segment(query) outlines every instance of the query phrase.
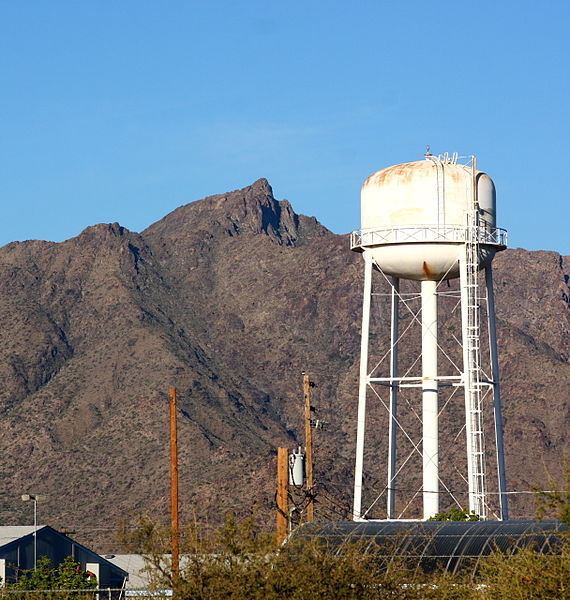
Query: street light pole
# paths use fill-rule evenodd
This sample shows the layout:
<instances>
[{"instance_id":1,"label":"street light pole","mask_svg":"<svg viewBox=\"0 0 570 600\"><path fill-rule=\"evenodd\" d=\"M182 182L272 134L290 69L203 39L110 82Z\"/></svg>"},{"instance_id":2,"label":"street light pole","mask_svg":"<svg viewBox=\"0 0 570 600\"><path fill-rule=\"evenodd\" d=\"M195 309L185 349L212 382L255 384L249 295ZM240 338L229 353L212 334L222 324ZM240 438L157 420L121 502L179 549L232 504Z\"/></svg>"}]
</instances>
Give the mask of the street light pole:
<instances>
[{"instance_id":1,"label":"street light pole","mask_svg":"<svg viewBox=\"0 0 570 600\"><path fill-rule=\"evenodd\" d=\"M34 499L34 538L33 540L34 542L33 547L34 545L34 570L36 570L37 566L37 497L34 496L33 501Z\"/></svg>"},{"instance_id":2,"label":"street light pole","mask_svg":"<svg viewBox=\"0 0 570 600\"><path fill-rule=\"evenodd\" d=\"M37 567L37 503L39 499L44 499L45 496L37 494L23 494L20 498L24 501L33 501L34 505L34 522L33 543L33 547L34 571Z\"/></svg>"}]
</instances>

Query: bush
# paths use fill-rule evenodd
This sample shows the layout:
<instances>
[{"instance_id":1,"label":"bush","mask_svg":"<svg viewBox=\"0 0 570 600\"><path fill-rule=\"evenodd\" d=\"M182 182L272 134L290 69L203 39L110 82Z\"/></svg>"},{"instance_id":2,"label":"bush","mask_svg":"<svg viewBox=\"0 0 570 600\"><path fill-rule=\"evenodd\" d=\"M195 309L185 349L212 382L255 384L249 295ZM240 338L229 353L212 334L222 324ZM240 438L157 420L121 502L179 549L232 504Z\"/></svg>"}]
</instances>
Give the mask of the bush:
<instances>
[{"instance_id":1,"label":"bush","mask_svg":"<svg viewBox=\"0 0 570 600\"><path fill-rule=\"evenodd\" d=\"M562 521L570 528L570 462L566 461L566 481L562 490L559 485L553 478L549 478L549 483L550 491L539 491L538 504L538 513L541 518L548 514L553 514Z\"/></svg>"},{"instance_id":2,"label":"bush","mask_svg":"<svg viewBox=\"0 0 570 600\"><path fill-rule=\"evenodd\" d=\"M563 539L559 554L544 555L532 549L526 549L510 554L497 553L481 560L479 572L475 580L470 572L455 574L445 572L425 573L418 568L417 557L395 556L386 548L358 542L329 547L321 540L293 539L277 549L274 536L262 533L257 527L253 518L240 522L230 515L223 526L212 535L207 535L195 524L184 532L181 541L181 564L179 574L173 578L171 570L170 531L143 517L132 532L123 532L123 539L130 551L139 552L145 556L154 592L171 588L177 600L418 600L422 599L471 600L519 599L530 600L570 599L570 547Z\"/></svg>"},{"instance_id":3,"label":"bush","mask_svg":"<svg viewBox=\"0 0 570 600\"><path fill-rule=\"evenodd\" d=\"M25 570L16 583L9 585L8 588L12 590L53 590L76 589L91 589L97 587L97 581L95 577L89 577L87 573L80 569L79 565L72 556L66 557L62 563L54 568L50 559L46 556L40 556L37 561L36 569Z\"/></svg>"},{"instance_id":4,"label":"bush","mask_svg":"<svg viewBox=\"0 0 570 600\"><path fill-rule=\"evenodd\" d=\"M170 531L143 517L133 531L127 532L123 528L122 539L129 551L144 553L147 563L147 569L154 592L171 588L175 598L182 600L313 600L366 600L371 599L414 600L422 598L447 598L455 600L474 598L472 584L458 577L452 578L446 574L427 576L406 565L405 558L397 559L384 549L360 542L346 543L333 549L318 540L293 540L277 549L274 535L264 534L256 526L253 517L239 523L231 514L220 529L211 536L205 536L196 525L184 532L181 541L181 563L179 575L173 578L171 570ZM434 588L434 576L440 583Z\"/></svg>"},{"instance_id":5,"label":"bush","mask_svg":"<svg viewBox=\"0 0 570 600\"><path fill-rule=\"evenodd\" d=\"M440 513L438 513L434 516L429 518L428 521L479 521L480 517L474 511L470 512L465 508L456 507L454 506L448 510Z\"/></svg>"},{"instance_id":6,"label":"bush","mask_svg":"<svg viewBox=\"0 0 570 600\"><path fill-rule=\"evenodd\" d=\"M526 600L561 600L570 599L570 549L567 543L562 547L560 554L542 554L531 548L522 549L515 553L509 554L495 553L483 561L481 573L481 579L485 586L481 588L483 598L495 600L509 599Z\"/></svg>"}]
</instances>

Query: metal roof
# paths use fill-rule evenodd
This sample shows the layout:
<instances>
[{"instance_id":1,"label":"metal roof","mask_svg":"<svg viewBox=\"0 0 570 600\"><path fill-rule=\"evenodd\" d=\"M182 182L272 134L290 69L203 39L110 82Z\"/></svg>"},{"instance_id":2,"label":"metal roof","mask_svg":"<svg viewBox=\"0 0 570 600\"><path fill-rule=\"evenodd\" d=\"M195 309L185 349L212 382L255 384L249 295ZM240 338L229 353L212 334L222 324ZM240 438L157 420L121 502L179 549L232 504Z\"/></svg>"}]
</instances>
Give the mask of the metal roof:
<instances>
[{"instance_id":1,"label":"metal roof","mask_svg":"<svg viewBox=\"0 0 570 600\"><path fill-rule=\"evenodd\" d=\"M18 570L26 570L33 567L33 533L37 530L37 544L38 556L47 556L54 565L60 564L66 556L72 556L85 568L87 563L96 562L106 566L104 577L109 584L120 585L128 573L101 556L79 543L49 526L39 525L37 526L0 526L0 558L4 559L11 570L10 577L14 578L18 576Z\"/></svg>"},{"instance_id":2,"label":"metal roof","mask_svg":"<svg viewBox=\"0 0 570 600\"><path fill-rule=\"evenodd\" d=\"M109 556L106 560L128 573L127 589L145 589L149 587L149 573L145 569L147 563L142 555L138 554L123 554L119 555L103 555L103 557Z\"/></svg>"},{"instance_id":3,"label":"metal roof","mask_svg":"<svg viewBox=\"0 0 570 600\"><path fill-rule=\"evenodd\" d=\"M0 547L5 545L17 539L24 537L28 535L33 534L36 527L32 526L0 526ZM44 527L44 525L38 525L37 528L38 531Z\"/></svg>"},{"instance_id":4,"label":"metal roof","mask_svg":"<svg viewBox=\"0 0 570 600\"><path fill-rule=\"evenodd\" d=\"M562 540L558 534L569 529L563 522L554 520L534 521L509 521L476 521L472 522L434 521L377 521L318 523L307 523L302 525L291 535L290 539L319 539L338 552L342 552L342 545L348 543L363 543L363 551L378 552L410 559L426 571L442 566L453 573L461 568L476 569L480 559L495 550L503 551L532 546L542 553L554 552Z\"/></svg>"}]
</instances>

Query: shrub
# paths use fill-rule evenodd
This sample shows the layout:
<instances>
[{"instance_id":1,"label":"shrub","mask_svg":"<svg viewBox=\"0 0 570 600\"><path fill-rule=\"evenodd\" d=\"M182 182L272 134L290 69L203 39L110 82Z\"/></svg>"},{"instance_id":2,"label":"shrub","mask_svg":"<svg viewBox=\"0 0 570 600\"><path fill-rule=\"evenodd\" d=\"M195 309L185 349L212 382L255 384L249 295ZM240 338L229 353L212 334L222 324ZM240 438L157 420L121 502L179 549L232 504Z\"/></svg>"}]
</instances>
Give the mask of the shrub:
<instances>
[{"instance_id":1,"label":"shrub","mask_svg":"<svg viewBox=\"0 0 570 600\"><path fill-rule=\"evenodd\" d=\"M474 581L471 571L455 574L443 571L424 573L418 567L417 557L395 556L388 547L375 546L368 541L329 546L319 539L293 538L277 549L274 536L260 532L253 517L240 522L230 515L219 530L208 536L196 523L184 532L181 541L181 562L179 574L173 578L171 568L170 531L147 518L141 519L137 527L129 532L123 531L123 539L130 551L142 553L146 558L153 591L172 589L176 600L402 600L496 600L503 599L539 600L570 599L570 546L563 540L559 548L560 554L544 555L533 549L525 549L509 554L496 553L481 560L479 573Z\"/></svg>"},{"instance_id":2,"label":"shrub","mask_svg":"<svg viewBox=\"0 0 570 600\"><path fill-rule=\"evenodd\" d=\"M561 600L570 599L570 553L568 544L564 544L560 554L540 554L536 549L526 548L510 554L494 553L483 561L481 569L481 581L485 585L481 587L482 597L486 599L499 600L506 598L515 600Z\"/></svg>"},{"instance_id":3,"label":"shrub","mask_svg":"<svg viewBox=\"0 0 570 600\"><path fill-rule=\"evenodd\" d=\"M462 508L454 506L448 510L440 513L438 513L434 516L427 519L430 521L479 521L480 517L474 512L469 512L466 508Z\"/></svg>"},{"instance_id":4,"label":"shrub","mask_svg":"<svg viewBox=\"0 0 570 600\"><path fill-rule=\"evenodd\" d=\"M44 599L57 596L59 598L74 598L78 595L71 593L63 595L59 594L42 593L38 591L53 590L88 590L97 588L97 581L95 577L91 577L79 567L79 565L72 556L68 556L57 567L53 567L50 559L46 556L40 556L37 561L36 569L25 570L16 583L8 585L6 589L15 591L26 590L39 590L31 597Z\"/></svg>"}]
</instances>

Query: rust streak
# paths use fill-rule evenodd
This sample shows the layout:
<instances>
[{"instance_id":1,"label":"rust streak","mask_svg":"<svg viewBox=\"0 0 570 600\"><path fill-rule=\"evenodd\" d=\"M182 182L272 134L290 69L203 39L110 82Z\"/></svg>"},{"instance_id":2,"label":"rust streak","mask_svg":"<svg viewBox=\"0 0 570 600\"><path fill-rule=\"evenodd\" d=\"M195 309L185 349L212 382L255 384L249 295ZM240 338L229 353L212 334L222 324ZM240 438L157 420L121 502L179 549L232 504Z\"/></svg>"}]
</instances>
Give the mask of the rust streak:
<instances>
[{"instance_id":1,"label":"rust streak","mask_svg":"<svg viewBox=\"0 0 570 600\"><path fill-rule=\"evenodd\" d=\"M423 263L422 267L425 274L429 281L433 279L433 273L429 266L427 262L423 261Z\"/></svg>"}]
</instances>

